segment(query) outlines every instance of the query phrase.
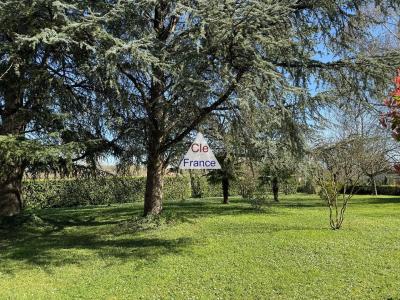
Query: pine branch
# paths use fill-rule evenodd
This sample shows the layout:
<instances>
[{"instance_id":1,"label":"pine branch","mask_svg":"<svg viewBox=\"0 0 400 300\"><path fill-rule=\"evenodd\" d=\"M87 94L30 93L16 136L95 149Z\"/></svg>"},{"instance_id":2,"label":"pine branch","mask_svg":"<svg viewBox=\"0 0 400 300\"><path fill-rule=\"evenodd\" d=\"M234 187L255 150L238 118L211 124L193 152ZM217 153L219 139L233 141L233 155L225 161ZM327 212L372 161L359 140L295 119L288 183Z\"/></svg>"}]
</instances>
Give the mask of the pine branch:
<instances>
[{"instance_id":1,"label":"pine branch","mask_svg":"<svg viewBox=\"0 0 400 300\"><path fill-rule=\"evenodd\" d=\"M143 102L146 103L146 101L147 97L145 91L144 93L144 88L142 84L131 74L124 69L119 63L117 66L121 73L123 73L133 84L137 90L138 90L142 97Z\"/></svg>"},{"instance_id":2,"label":"pine branch","mask_svg":"<svg viewBox=\"0 0 400 300\"><path fill-rule=\"evenodd\" d=\"M236 77L235 81L231 83L227 90L215 102L208 106L201 109L200 113L194 119L184 130L173 139L167 142L161 147L161 151L163 152L173 145L179 142L188 134L200 124L211 112L215 110L221 105L228 100L228 99L234 91L238 83L243 76L246 71L244 70L240 70Z\"/></svg>"},{"instance_id":3,"label":"pine branch","mask_svg":"<svg viewBox=\"0 0 400 300\"><path fill-rule=\"evenodd\" d=\"M302 10L311 9L315 8L318 2L319 1L313 0L300 0L302 1L297 1L292 7L296 10Z\"/></svg>"}]
</instances>

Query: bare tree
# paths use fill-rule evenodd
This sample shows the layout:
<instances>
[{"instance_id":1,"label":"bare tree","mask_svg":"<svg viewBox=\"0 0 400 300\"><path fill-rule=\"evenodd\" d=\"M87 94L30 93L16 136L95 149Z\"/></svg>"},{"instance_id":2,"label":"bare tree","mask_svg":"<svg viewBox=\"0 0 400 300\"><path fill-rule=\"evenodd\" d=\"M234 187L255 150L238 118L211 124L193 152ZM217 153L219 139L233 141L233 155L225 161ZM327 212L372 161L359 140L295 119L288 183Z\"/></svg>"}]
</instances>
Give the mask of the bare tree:
<instances>
[{"instance_id":1,"label":"bare tree","mask_svg":"<svg viewBox=\"0 0 400 300\"><path fill-rule=\"evenodd\" d=\"M363 174L359 159L360 149L363 144L359 138L355 137L342 140L332 144L323 144L315 148L312 154L314 165L313 172L315 182L320 189L319 193L322 199L326 201L329 209L329 217L330 227L334 230L340 229L343 223L346 209L349 201L352 197L356 186L360 180Z\"/></svg>"},{"instance_id":2,"label":"bare tree","mask_svg":"<svg viewBox=\"0 0 400 300\"><path fill-rule=\"evenodd\" d=\"M377 189L376 177L390 171L397 160L399 149L399 145L392 140L389 132L380 125L379 121L380 113L371 106L361 103L355 105L347 104L336 110L332 115L331 122L327 129L331 134L331 136L334 140L339 141L350 137L357 138L360 144L358 150L357 156L359 160L360 167L363 173L364 179L368 178L368 181L371 186L371 190L376 195L378 194Z\"/></svg>"},{"instance_id":3,"label":"bare tree","mask_svg":"<svg viewBox=\"0 0 400 300\"><path fill-rule=\"evenodd\" d=\"M388 156L391 150L394 150L388 145L388 141L384 137L378 136L374 136L370 137L363 137L363 144L360 155L360 165L364 175L367 176L371 185L371 189L377 197L378 194L376 179L377 176L388 172L392 169L390 161Z\"/></svg>"}]
</instances>

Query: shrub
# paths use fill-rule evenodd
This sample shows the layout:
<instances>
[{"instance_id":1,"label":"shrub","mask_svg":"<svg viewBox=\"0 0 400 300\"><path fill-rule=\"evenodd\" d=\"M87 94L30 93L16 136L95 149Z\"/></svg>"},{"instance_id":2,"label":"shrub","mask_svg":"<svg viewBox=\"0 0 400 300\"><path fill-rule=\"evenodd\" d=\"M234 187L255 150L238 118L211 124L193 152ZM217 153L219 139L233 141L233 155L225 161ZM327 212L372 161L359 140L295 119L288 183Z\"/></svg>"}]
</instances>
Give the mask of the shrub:
<instances>
[{"instance_id":1,"label":"shrub","mask_svg":"<svg viewBox=\"0 0 400 300\"><path fill-rule=\"evenodd\" d=\"M398 186L382 185L377 187L378 194L387 195L396 195L396 196L400 195L400 187Z\"/></svg>"},{"instance_id":2,"label":"shrub","mask_svg":"<svg viewBox=\"0 0 400 300\"><path fill-rule=\"evenodd\" d=\"M287 195L290 194L294 194L297 192L298 186L297 182L295 178L289 178L289 179L281 183L280 184L282 192Z\"/></svg>"},{"instance_id":3,"label":"shrub","mask_svg":"<svg viewBox=\"0 0 400 300\"><path fill-rule=\"evenodd\" d=\"M220 183L210 183L207 179L207 177L202 174L192 174L190 178L191 188L191 193L193 198L219 197L223 197L222 191L222 187ZM240 190L240 184L237 182L232 180L230 181L229 194L232 195L241 195Z\"/></svg>"},{"instance_id":4,"label":"shrub","mask_svg":"<svg viewBox=\"0 0 400 300\"><path fill-rule=\"evenodd\" d=\"M248 198L253 209L260 211L262 210L264 206L269 205L271 204L267 195L267 192L264 190L260 190L253 194L251 198Z\"/></svg>"},{"instance_id":5,"label":"shrub","mask_svg":"<svg viewBox=\"0 0 400 300\"><path fill-rule=\"evenodd\" d=\"M201 179L203 177L196 175L191 175L190 178L191 188L191 192L192 198L201 198L203 194L203 189L204 189L202 185L203 183Z\"/></svg>"},{"instance_id":6,"label":"shrub","mask_svg":"<svg viewBox=\"0 0 400 300\"><path fill-rule=\"evenodd\" d=\"M377 190L378 194L383 195L400 195L400 186L388 185L380 185L382 186L377 186ZM369 185L360 185L354 187L354 194L365 195L369 195L374 194L373 188Z\"/></svg>"},{"instance_id":7,"label":"shrub","mask_svg":"<svg viewBox=\"0 0 400 300\"><path fill-rule=\"evenodd\" d=\"M172 177L165 177L164 184L164 199L167 201L181 200L192 197L191 196L191 191L190 180L188 176L178 176L174 177L170 176Z\"/></svg>"},{"instance_id":8,"label":"shrub","mask_svg":"<svg viewBox=\"0 0 400 300\"><path fill-rule=\"evenodd\" d=\"M259 185L258 181L254 178L250 176L244 176L239 178L238 183L240 194L244 199L251 199L256 192Z\"/></svg>"},{"instance_id":9,"label":"shrub","mask_svg":"<svg viewBox=\"0 0 400 300\"><path fill-rule=\"evenodd\" d=\"M314 194L318 194L319 192L319 188L310 180L306 180L304 184L297 187L297 192L299 193Z\"/></svg>"},{"instance_id":10,"label":"shrub","mask_svg":"<svg viewBox=\"0 0 400 300\"><path fill-rule=\"evenodd\" d=\"M143 200L145 189L145 177L99 177L87 179L66 179L44 180L28 180L23 183L23 194L25 206L33 208L68 207L92 205L102 205L114 203L123 203L139 201ZM190 183L189 178L185 176L179 176L175 177L165 177L164 186L164 199L167 201L180 200L191 196Z\"/></svg>"}]
</instances>

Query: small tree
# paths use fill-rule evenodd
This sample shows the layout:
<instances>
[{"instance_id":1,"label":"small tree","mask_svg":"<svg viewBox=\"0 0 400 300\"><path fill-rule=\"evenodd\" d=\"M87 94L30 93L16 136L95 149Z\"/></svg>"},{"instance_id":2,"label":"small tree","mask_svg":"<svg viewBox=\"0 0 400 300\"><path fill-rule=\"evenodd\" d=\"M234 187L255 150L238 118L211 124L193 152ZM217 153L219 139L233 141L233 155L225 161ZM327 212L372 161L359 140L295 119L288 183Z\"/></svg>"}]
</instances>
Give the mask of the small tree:
<instances>
[{"instance_id":1,"label":"small tree","mask_svg":"<svg viewBox=\"0 0 400 300\"><path fill-rule=\"evenodd\" d=\"M213 170L208 173L208 181L211 183L221 183L222 187L223 197L223 203L228 205L229 201L229 192L230 182L236 178L237 171L235 165L235 160L232 155L228 155L225 151L224 153L215 155L221 166L221 169Z\"/></svg>"},{"instance_id":2,"label":"small tree","mask_svg":"<svg viewBox=\"0 0 400 300\"><path fill-rule=\"evenodd\" d=\"M239 192L243 199L247 199L248 200L253 198L259 188L259 183L257 179L252 172L250 172L242 167L242 171L243 170L237 178L238 185L240 190Z\"/></svg>"},{"instance_id":3,"label":"small tree","mask_svg":"<svg viewBox=\"0 0 400 300\"><path fill-rule=\"evenodd\" d=\"M296 170L296 159L287 151L283 150L278 153L271 159L266 161L265 165L262 171L262 183L266 184L270 183L271 185L273 196L275 202L279 202L279 188L281 184L287 184L290 178L292 177Z\"/></svg>"},{"instance_id":4,"label":"small tree","mask_svg":"<svg viewBox=\"0 0 400 300\"><path fill-rule=\"evenodd\" d=\"M319 194L322 199L326 201L329 209L329 220L331 228L334 230L340 229L343 223L348 203L353 195L355 187L361 178L363 173L360 164L359 155L362 142L356 138L348 138L333 144L326 144L318 147L313 151L314 167L314 177L315 183L319 186L320 190Z\"/></svg>"},{"instance_id":5,"label":"small tree","mask_svg":"<svg viewBox=\"0 0 400 300\"><path fill-rule=\"evenodd\" d=\"M360 164L364 175L368 177L371 187L371 191L377 196L378 194L376 180L376 176L382 174L391 170L392 168L389 160L388 155L391 149L388 147L386 139L379 136L374 137L364 138L364 143L362 151L360 154Z\"/></svg>"},{"instance_id":6,"label":"small tree","mask_svg":"<svg viewBox=\"0 0 400 300\"><path fill-rule=\"evenodd\" d=\"M391 170L391 161L396 160L395 158L398 146L391 139L387 132L379 125L378 116L374 110L367 106L362 104L353 104L345 103L334 113L332 125L329 127L329 131L340 139L348 136L357 137L360 143L359 152L357 156L360 160L360 166L365 177L367 177L372 191L377 196L377 190L376 177Z\"/></svg>"}]
</instances>

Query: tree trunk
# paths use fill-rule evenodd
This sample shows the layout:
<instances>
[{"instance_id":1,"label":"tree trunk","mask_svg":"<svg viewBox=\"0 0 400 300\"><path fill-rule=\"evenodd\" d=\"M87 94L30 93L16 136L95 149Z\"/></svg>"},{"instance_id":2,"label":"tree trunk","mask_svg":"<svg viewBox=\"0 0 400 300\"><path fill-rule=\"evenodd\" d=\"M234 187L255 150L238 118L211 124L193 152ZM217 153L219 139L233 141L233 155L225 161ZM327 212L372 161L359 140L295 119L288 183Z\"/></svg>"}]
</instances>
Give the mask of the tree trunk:
<instances>
[{"instance_id":1,"label":"tree trunk","mask_svg":"<svg viewBox=\"0 0 400 300\"><path fill-rule=\"evenodd\" d=\"M160 131L150 128L149 132L148 151L147 173L146 182L146 186L144 204L144 216L150 215L156 215L160 214L162 210L163 194L163 182L164 176L165 166L162 153L161 154L160 149L162 138Z\"/></svg>"},{"instance_id":2,"label":"tree trunk","mask_svg":"<svg viewBox=\"0 0 400 300\"><path fill-rule=\"evenodd\" d=\"M163 159L162 146L165 123L165 117L163 111L162 103L164 103L165 77L163 71L156 67L153 70L154 79L151 83L151 96L148 103L145 107L149 117L149 121L147 129L148 138L147 151L148 155L147 170L146 186L144 204L144 216L151 215L158 215L162 212L163 192L163 185L164 173L166 165ZM162 21L156 18L155 23L156 30L160 30L159 25L162 29ZM147 99L143 99L146 103Z\"/></svg>"},{"instance_id":3,"label":"tree trunk","mask_svg":"<svg viewBox=\"0 0 400 300\"><path fill-rule=\"evenodd\" d=\"M273 177L272 180L272 189L274 200L275 202L279 202L279 188L278 179L277 177Z\"/></svg>"},{"instance_id":4,"label":"tree trunk","mask_svg":"<svg viewBox=\"0 0 400 300\"><path fill-rule=\"evenodd\" d=\"M378 194L376 182L375 177L372 177L372 180L374 191L375 196L378 196Z\"/></svg>"},{"instance_id":5,"label":"tree trunk","mask_svg":"<svg viewBox=\"0 0 400 300\"><path fill-rule=\"evenodd\" d=\"M223 177L222 180L223 199L223 204L228 204L229 202L229 179L225 177Z\"/></svg>"},{"instance_id":6,"label":"tree trunk","mask_svg":"<svg viewBox=\"0 0 400 300\"><path fill-rule=\"evenodd\" d=\"M0 135L21 135L25 130L26 126L30 120L29 116L22 114L21 109L23 101L21 90L19 86L20 78L11 69L3 79L4 97L4 108L0 115ZM4 173L0 178L0 216L9 216L7 217L18 215L22 210L22 180L24 169L23 163L11 162L10 165L0 165L0 167Z\"/></svg>"},{"instance_id":7,"label":"tree trunk","mask_svg":"<svg viewBox=\"0 0 400 300\"><path fill-rule=\"evenodd\" d=\"M161 167L157 160L156 162L149 162L147 168L146 188L145 192L144 207L144 215L146 216L150 214L155 215L160 214L162 210L163 190L163 182L164 172L162 166Z\"/></svg>"},{"instance_id":8,"label":"tree trunk","mask_svg":"<svg viewBox=\"0 0 400 300\"><path fill-rule=\"evenodd\" d=\"M22 186L23 168L15 168L4 180L0 182L0 217L9 217L17 215L22 211L22 194L21 192Z\"/></svg>"}]
</instances>

